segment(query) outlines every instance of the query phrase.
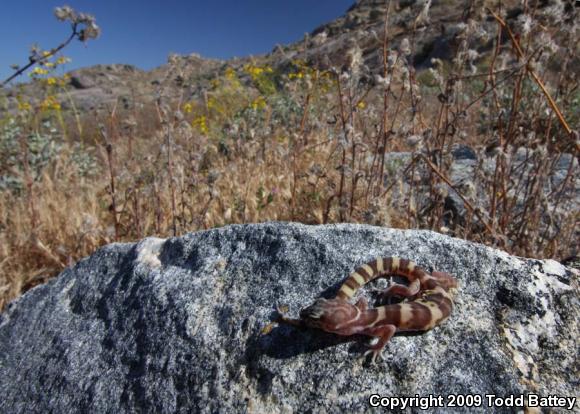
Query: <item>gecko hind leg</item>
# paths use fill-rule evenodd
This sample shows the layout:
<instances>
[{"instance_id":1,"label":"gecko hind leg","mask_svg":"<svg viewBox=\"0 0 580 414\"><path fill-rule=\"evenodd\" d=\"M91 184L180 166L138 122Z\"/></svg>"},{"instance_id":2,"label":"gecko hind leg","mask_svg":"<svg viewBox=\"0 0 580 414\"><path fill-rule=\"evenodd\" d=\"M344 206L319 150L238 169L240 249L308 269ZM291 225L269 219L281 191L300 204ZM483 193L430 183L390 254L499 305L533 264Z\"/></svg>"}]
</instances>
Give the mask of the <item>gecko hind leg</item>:
<instances>
[{"instance_id":1,"label":"gecko hind leg","mask_svg":"<svg viewBox=\"0 0 580 414\"><path fill-rule=\"evenodd\" d=\"M400 284L394 284L379 293L379 302L384 303L389 299L394 296L396 296L413 300L417 295L420 291L421 287L419 278L417 279L407 286Z\"/></svg>"},{"instance_id":2,"label":"gecko hind leg","mask_svg":"<svg viewBox=\"0 0 580 414\"><path fill-rule=\"evenodd\" d=\"M386 344L391 338L393 336L397 329L395 325L386 325L377 327L370 328L361 333L365 335L376 337L378 338L378 342L373 345L369 345L369 350L364 353L363 358L366 358L370 354L372 354L371 362L374 363L377 357L382 360L383 359L382 352Z\"/></svg>"},{"instance_id":3,"label":"gecko hind leg","mask_svg":"<svg viewBox=\"0 0 580 414\"><path fill-rule=\"evenodd\" d=\"M436 271L432 272L431 276L436 279L438 283L446 289L454 288L458 288L458 283L456 279L451 274L444 272L443 272Z\"/></svg>"}]
</instances>

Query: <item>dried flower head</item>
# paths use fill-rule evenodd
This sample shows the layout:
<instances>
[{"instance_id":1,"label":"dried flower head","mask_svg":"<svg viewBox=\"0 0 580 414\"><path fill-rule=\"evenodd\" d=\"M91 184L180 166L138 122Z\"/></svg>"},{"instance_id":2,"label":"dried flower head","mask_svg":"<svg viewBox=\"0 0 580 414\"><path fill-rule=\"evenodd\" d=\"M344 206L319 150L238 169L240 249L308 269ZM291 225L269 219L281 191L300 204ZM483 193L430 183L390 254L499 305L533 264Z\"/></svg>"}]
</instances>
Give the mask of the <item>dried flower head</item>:
<instances>
[{"instance_id":1,"label":"dried flower head","mask_svg":"<svg viewBox=\"0 0 580 414\"><path fill-rule=\"evenodd\" d=\"M66 6L60 7L56 7L54 10L54 14L56 18L60 21L64 21L69 20L72 22L76 19L76 14L74 10L69 6L64 5Z\"/></svg>"},{"instance_id":2,"label":"dried flower head","mask_svg":"<svg viewBox=\"0 0 580 414\"><path fill-rule=\"evenodd\" d=\"M468 49L466 53L466 57L467 61L472 62L476 60L479 56L479 54L476 50L472 49Z\"/></svg>"},{"instance_id":3,"label":"dried flower head","mask_svg":"<svg viewBox=\"0 0 580 414\"><path fill-rule=\"evenodd\" d=\"M100 34L100 29L96 23L95 17L86 13L78 13L69 6L64 6L60 7L55 7L54 14L57 19L61 21L70 21L73 26L73 30L77 30L77 26L82 25L82 28L77 33L79 40L84 42L90 39L96 39Z\"/></svg>"},{"instance_id":4,"label":"dried flower head","mask_svg":"<svg viewBox=\"0 0 580 414\"><path fill-rule=\"evenodd\" d=\"M424 3L422 8L415 20L415 24L419 26L420 25L424 25L429 23L430 22L429 15L429 10L431 6L432 0L426 0Z\"/></svg>"},{"instance_id":5,"label":"dried flower head","mask_svg":"<svg viewBox=\"0 0 580 414\"><path fill-rule=\"evenodd\" d=\"M375 82L375 84L382 86L386 88L390 85L391 81L391 76L389 73L385 78L378 74L376 74L374 78Z\"/></svg>"},{"instance_id":6,"label":"dried flower head","mask_svg":"<svg viewBox=\"0 0 580 414\"><path fill-rule=\"evenodd\" d=\"M408 146L414 149L418 147L420 145L423 138L421 135L414 134L416 135L411 135L406 138L406 142Z\"/></svg>"},{"instance_id":7,"label":"dried flower head","mask_svg":"<svg viewBox=\"0 0 580 414\"><path fill-rule=\"evenodd\" d=\"M398 52L390 50L387 56L387 61L388 65L392 67L397 61L398 59Z\"/></svg>"},{"instance_id":8,"label":"dried flower head","mask_svg":"<svg viewBox=\"0 0 580 414\"><path fill-rule=\"evenodd\" d=\"M405 56L409 56L411 53L411 47L408 38L404 38L401 42L399 46L399 51Z\"/></svg>"},{"instance_id":9,"label":"dried flower head","mask_svg":"<svg viewBox=\"0 0 580 414\"><path fill-rule=\"evenodd\" d=\"M362 50L358 44L354 44L352 48L347 52L347 61L348 69L355 75L359 73L362 65L364 63L362 54Z\"/></svg>"},{"instance_id":10,"label":"dried flower head","mask_svg":"<svg viewBox=\"0 0 580 414\"><path fill-rule=\"evenodd\" d=\"M85 28L80 31L79 36L79 40L83 41L87 41L89 39L96 39L100 34L100 29L94 21L89 24L86 25Z\"/></svg>"},{"instance_id":11,"label":"dried flower head","mask_svg":"<svg viewBox=\"0 0 580 414\"><path fill-rule=\"evenodd\" d=\"M532 24L532 19L530 15L526 14L523 14L518 17L517 22L517 26L521 34L521 35L525 36L529 34L531 32Z\"/></svg>"}]
</instances>

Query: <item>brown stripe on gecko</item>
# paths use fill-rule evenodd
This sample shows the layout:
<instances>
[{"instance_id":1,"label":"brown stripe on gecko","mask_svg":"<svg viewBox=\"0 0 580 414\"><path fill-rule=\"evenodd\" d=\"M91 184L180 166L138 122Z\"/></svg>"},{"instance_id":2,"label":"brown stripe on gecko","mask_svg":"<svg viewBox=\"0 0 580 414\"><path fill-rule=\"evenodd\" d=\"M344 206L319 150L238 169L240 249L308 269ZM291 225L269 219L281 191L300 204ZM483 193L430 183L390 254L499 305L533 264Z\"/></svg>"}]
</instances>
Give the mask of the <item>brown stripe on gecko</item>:
<instances>
[{"instance_id":1,"label":"brown stripe on gecko","mask_svg":"<svg viewBox=\"0 0 580 414\"><path fill-rule=\"evenodd\" d=\"M415 302L422 303L427 303L431 306L435 306L440 310L442 317L438 320L434 322L437 323L447 318L451 313L453 307L453 303L447 292L438 290L428 291L424 292L420 299Z\"/></svg>"},{"instance_id":2,"label":"brown stripe on gecko","mask_svg":"<svg viewBox=\"0 0 580 414\"><path fill-rule=\"evenodd\" d=\"M369 264L364 264L360 266L355 270L355 271L365 278L365 281L368 281L375 273L372 268Z\"/></svg>"},{"instance_id":3,"label":"brown stripe on gecko","mask_svg":"<svg viewBox=\"0 0 580 414\"><path fill-rule=\"evenodd\" d=\"M352 321L340 327L344 329L353 326L362 326L366 329L384 325L392 325L396 326L398 331L422 331L429 330L448 316L446 312L435 304L431 302L423 301L415 301L392 305L387 305L366 310L364 317Z\"/></svg>"},{"instance_id":4,"label":"brown stripe on gecko","mask_svg":"<svg viewBox=\"0 0 580 414\"><path fill-rule=\"evenodd\" d=\"M349 278L343 283L345 284L350 288L354 290L355 290L361 287L362 285L363 284L359 284L357 280L353 278Z\"/></svg>"},{"instance_id":5,"label":"brown stripe on gecko","mask_svg":"<svg viewBox=\"0 0 580 414\"><path fill-rule=\"evenodd\" d=\"M397 259L398 261L398 258L393 257L389 257L387 258L383 258L383 271L387 271L387 269L394 269L395 267L393 263L393 259ZM398 262L396 262L397 266L398 268Z\"/></svg>"},{"instance_id":6,"label":"brown stripe on gecko","mask_svg":"<svg viewBox=\"0 0 580 414\"><path fill-rule=\"evenodd\" d=\"M375 274L380 273L378 269L378 259L376 259L367 264L371 270L371 274Z\"/></svg>"},{"instance_id":7,"label":"brown stripe on gecko","mask_svg":"<svg viewBox=\"0 0 580 414\"><path fill-rule=\"evenodd\" d=\"M337 294L337 297L346 300L351 299L360 287L374 279L388 276L392 274L406 277L411 283L418 279L424 278L429 275L422 269L416 266L414 262L396 257L383 258L379 257L371 262L362 265L349 275L347 279L342 284Z\"/></svg>"},{"instance_id":8,"label":"brown stripe on gecko","mask_svg":"<svg viewBox=\"0 0 580 414\"><path fill-rule=\"evenodd\" d=\"M423 330L422 328L428 326L432 319L431 311L429 307L423 304L415 302L411 302L407 303L401 304L401 312L409 312L412 316L403 324L401 323L397 328L402 331L406 331Z\"/></svg>"},{"instance_id":9,"label":"brown stripe on gecko","mask_svg":"<svg viewBox=\"0 0 580 414\"><path fill-rule=\"evenodd\" d=\"M443 293L436 291L427 291L420 299L407 303L407 305L413 306L413 317L416 327L406 329L428 330L445 320L450 315L452 308L452 303L449 297Z\"/></svg>"},{"instance_id":10,"label":"brown stripe on gecko","mask_svg":"<svg viewBox=\"0 0 580 414\"><path fill-rule=\"evenodd\" d=\"M400 305L387 305L389 306L384 306L385 310L385 316L392 324L397 326L400 324L402 316L402 311L401 313Z\"/></svg>"}]
</instances>

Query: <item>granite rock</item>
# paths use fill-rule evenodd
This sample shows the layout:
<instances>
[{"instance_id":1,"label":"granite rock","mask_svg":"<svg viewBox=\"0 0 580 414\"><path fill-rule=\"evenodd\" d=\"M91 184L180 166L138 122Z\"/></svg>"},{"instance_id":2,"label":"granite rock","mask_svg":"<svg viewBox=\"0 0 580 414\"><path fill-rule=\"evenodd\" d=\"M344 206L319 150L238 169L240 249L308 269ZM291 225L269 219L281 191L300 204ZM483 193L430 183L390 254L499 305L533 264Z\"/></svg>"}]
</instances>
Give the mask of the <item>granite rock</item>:
<instances>
[{"instance_id":1,"label":"granite rock","mask_svg":"<svg viewBox=\"0 0 580 414\"><path fill-rule=\"evenodd\" d=\"M518 258L484 246L428 231L407 231L351 224L316 226L280 223L229 226L168 239L149 238L133 244L112 244L102 248L46 284L33 289L11 304L0 317L0 413L81 412L233 413L238 412L370 412L369 396L441 395L446 403L448 394L495 395L504 397L526 393L578 397L578 345L580 308L578 274L556 262ZM384 361L372 364L362 359L366 338L342 338L315 330L270 325L277 305L288 305L290 317L319 296L332 297L348 272L379 255L408 257L426 269L452 272L461 283L450 319L426 333L396 336L385 346ZM515 412L510 407L488 407L485 402L469 412Z\"/></svg>"}]
</instances>

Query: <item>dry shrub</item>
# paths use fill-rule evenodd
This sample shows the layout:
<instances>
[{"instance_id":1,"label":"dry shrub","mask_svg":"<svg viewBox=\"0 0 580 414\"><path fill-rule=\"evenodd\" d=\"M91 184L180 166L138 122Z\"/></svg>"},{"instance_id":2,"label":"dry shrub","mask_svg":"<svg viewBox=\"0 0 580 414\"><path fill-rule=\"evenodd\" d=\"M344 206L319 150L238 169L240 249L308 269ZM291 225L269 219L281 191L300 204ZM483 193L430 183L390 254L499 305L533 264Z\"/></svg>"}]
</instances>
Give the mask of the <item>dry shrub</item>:
<instances>
[{"instance_id":1,"label":"dry shrub","mask_svg":"<svg viewBox=\"0 0 580 414\"><path fill-rule=\"evenodd\" d=\"M492 50L480 60L473 48L484 36L476 17L467 18L459 33L455 58L448 62L434 61L430 71L417 74L409 59L412 40L390 49L386 35L384 67L380 73L368 73L361 60L362 52L355 44L350 52L348 70L319 70L299 60L281 72L255 62L236 71L225 68L198 99L184 99L194 95L194 86L185 81L179 94L165 94L163 81L155 105L133 103L132 111L111 110L84 117L80 147L71 139L61 141L62 150L31 180L21 153L16 175L30 184L17 191L0 191L0 310L9 300L111 241L131 241L152 235L163 237L235 223L287 220L309 223L354 222L405 228L426 228L496 246L518 255L559 258L577 251L578 138L567 131L566 118L554 114L561 105L564 114L577 114L578 102L574 100L574 77L545 69L555 57L566 67L578 56L549 53L549 40L570 43L565 33L534 45L540 37L522 36L526 57L515 57L515 46L500 22L489 36ZM468 146L478 155L471 174L459 182L452 182L457 144ZM544 34L550 23L550 9L523 10ZM185 79L176 57L166 83L176 74ZM450 200L455 202L464 212L451 211ZM94 162L78 160L90 153ZM550 90L554 96L553 106L547 94Z\"/></svg>"}]
</instances>

